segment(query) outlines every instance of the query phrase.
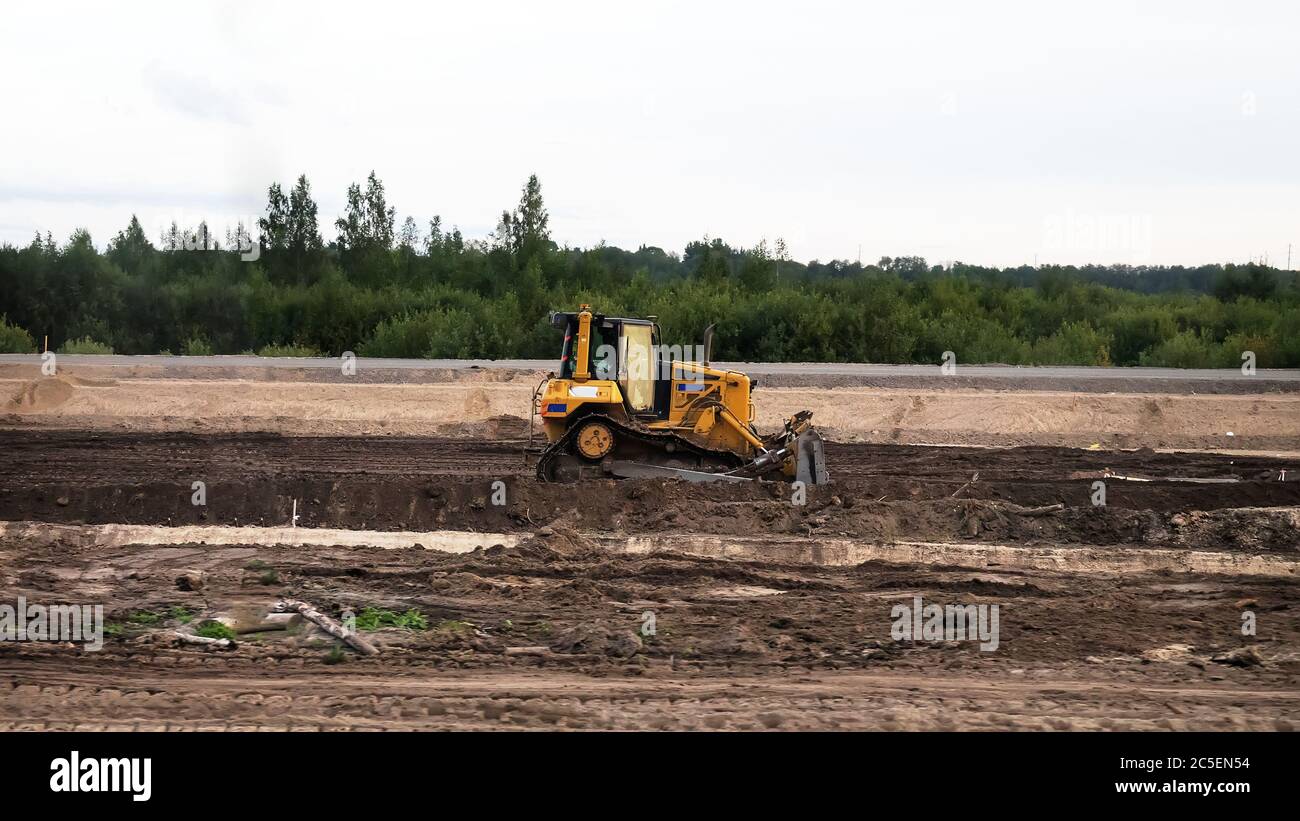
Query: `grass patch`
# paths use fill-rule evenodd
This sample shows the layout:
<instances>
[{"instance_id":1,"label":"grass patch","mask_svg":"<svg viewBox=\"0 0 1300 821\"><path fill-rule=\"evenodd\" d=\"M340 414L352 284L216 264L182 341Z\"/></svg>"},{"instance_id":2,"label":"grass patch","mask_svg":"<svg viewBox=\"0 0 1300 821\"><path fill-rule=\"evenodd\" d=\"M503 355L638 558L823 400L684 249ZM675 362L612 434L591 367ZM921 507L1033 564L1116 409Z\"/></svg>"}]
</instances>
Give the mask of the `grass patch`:
<instances>
[{"instance_id":1,"label":"grass patch","mask_svg":"<svg viewBox=\"0 0 1300 821\"><path fill-rule=\"evenodd\" d=\"M244 566L244 570L255 572L262 571L267 569L271 566L260 559L254 558Z\"/></svg>"},{"instance_id":2,"label":"grass patch","mask_svg":"<svg viewBox=\"0 0 1300 821\"><path fill-rule=\"evenodd\" d=\"M333 665L341 663L346 660L346 654L340 645L335 645L324 657L323 662L327 665Z\"/></svg>"},{"instance_id":3,"label":"grass patch","mask_svg":"<svg viewBox=\"0 0 1300 821\"><path fill-rule=\"evenodd\" d=\"M468 622L456 620L442 620L435 628L436 631L447 633L460 634L471 634L474 630L474 626Z\"/></svg>"},{"instance_id":4,"label":"grass patch","mask_svg":"<svg viewBox=\"0 0 1300 821\"><path fill-rule=\"evenodd\" d=\"M158 626L167 621L177 621L183 624L191 623L195 613L191 608L181 605L174 605L164 610L140 610L129 613L122 624L123 627L153 627Z\"/></svg>"},{"instance_id":5,"label":"grass patch","mask_svg":"<svg viewBox=\"0 0 1300 821\"><path fill-rule=\"evenodd\" d=\"M236 634L230 627L218 621L212 620L204 620L197 628L194 632L194 635L206 638L236 640Z\"/></svg>"},{"instance_id":6,"label":"grass patch","mask_svg":"<svg viewBox=\"0 0 1300 821\"><path fill-rule=\"evenodd\" d=\"M268 344L258 350L257 355L261 357L314 357L318 358L325 355L319 350L310 346L290 344L286 345Z\"/></svg>"},{"instance_id":7,"label":"grass patch","mask_svg":"<svg viewBox=\"0 0 1300 821\"><path fill-rule=\"evenodd\" d=\"M174 605L167 612L167 619L178 621L182 624L189 624L192 620L194 616L193 612L187 607L179 605Z\"/></svg>"},{"instance_id":8,"label":"grass patch","mask_svg":"<svg viewBox=\"0 0 1300 821\"><path fill-rule=\"evenodd\" d=\"M386 627L396 627L417 630L425 630L429 627L427 618L417 610L410 609L402 613L371 607L367 607L356 616L356 629L370 631Z\"/></svg>"},{"instance_id":9,"label":"grass patch","mask_svg":"<svg viewBox=\"0 0 1300 821\"><path fill-rule=\"evenodd\" d=\"M259 577L260 584L267 586L279 585L281 583L281 579L277 571L273 570L268 570Z\"/></svg>"}]
</instances>

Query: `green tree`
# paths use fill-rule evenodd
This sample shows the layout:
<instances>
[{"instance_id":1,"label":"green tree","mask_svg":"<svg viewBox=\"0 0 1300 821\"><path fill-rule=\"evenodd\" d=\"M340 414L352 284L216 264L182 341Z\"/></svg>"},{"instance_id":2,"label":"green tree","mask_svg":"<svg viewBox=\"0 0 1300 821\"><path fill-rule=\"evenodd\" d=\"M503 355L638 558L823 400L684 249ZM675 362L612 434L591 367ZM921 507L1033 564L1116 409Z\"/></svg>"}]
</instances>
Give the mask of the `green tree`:
<instances>
[{"instance_id":1,"label":"green tree","mask_svg":"<svg viewBox=\"0 0 1300 821\"><path fill-rule=\"evenodd\" d=\"M739 280L742 287L752 292L760 292L769 290L775 285L777 277L777 270L776 263L769 254L765 240L760 243L744 255L739 274Z\"/></svg>"},{"instance_id":2,"label":"green tree","mask_svg":"<svg viewBox=\"0 0 1300 821\"><path fill-rule=\"evenodd\" d=\"M524 187L519 204L515 211L512 224L514 251L523 260L529 260L539 253L550 250L549 215L544 205L540 182L534 173L529 178Z\"/></svg>"},{"instance_id":3,"label":"green tree","mask_svg":"<svg viewBox=\"0 0 1300 821\"><path fill-rule=\"evenodd\" d=\"M109 244L105 254L109 260L123 270L132 273L140 273L152 259L155 249L148 239L137 217L133 214L127 227L118 233Z\"/></svg>"},{"instance_id":4,"label":"green tree","mask_svg":"<svg viewBox=\"0 0 1300 821\"><path fill-rule=\"evenodd\" d=\"M266 216L259 219L258 224L261 235L261 242L265 249L272 252L283 251L288 247L289 221L289 201L283 193L279 183L272 183L268 190L268 200L266 210Z\"/></svg>"},{"instance_id":5,"label":"green tree","mask_svg":"<svg viewBox=\"0 0 1300 821\"><path fill-rule=\"evenodd\" d=\"M35 349L35 345L30 334L22 328L8 322L7 316L0 314L0 353L32 353Z\"/></svg>"},{"instance_id":6,"label":"green tree","mask_svg":"<svg viewBox=\"0 0 1300 821\"><path fill-rule=\"evenodd\" d=\"M311 195L310 183L304 173L298 179L289 195L285 229L285 244L291 267L300 280L307 275L309 268L313 267L323 246L318 224L318 207Z\"/></svg>"},{"instance_id":7,"label":"green tree","mask_svg":"<svg viewBox=\"0 0 1300 821\"><path fill-rule=\"evenodd\" d=\"M364 192L358 184L349 185L347 194L345 215L335 221L339 235L338 242L341 249L348 251L390 250L394 243L395 209L387 205L384 185L371 170Z\"/></svg>"}]
</instances>

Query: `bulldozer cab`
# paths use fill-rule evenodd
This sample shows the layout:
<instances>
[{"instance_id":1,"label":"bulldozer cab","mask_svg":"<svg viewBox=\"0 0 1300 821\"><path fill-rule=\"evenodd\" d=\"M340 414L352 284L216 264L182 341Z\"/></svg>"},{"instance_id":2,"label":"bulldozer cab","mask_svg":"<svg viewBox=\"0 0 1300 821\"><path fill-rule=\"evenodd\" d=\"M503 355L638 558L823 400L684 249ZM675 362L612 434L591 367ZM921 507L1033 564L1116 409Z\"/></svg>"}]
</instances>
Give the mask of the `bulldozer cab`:
<instances>
[{"instance_id":1,"label":"bulldozer cab","mask_svg":"<svg viewBox=\"0 0 1300 821\"><path fill-rule=\"evenodd\" d=\"M614 381L618 384L628 413L640 417L666 418L671 395L671 382L666 378L671 372L671 361L662 361L659 327L653 320L591 314L589 338L582 340L581 313L552 312L551 324L565 331L559 374L561 378L581 381L588 379Z\"/></svg>"}]
</instances>

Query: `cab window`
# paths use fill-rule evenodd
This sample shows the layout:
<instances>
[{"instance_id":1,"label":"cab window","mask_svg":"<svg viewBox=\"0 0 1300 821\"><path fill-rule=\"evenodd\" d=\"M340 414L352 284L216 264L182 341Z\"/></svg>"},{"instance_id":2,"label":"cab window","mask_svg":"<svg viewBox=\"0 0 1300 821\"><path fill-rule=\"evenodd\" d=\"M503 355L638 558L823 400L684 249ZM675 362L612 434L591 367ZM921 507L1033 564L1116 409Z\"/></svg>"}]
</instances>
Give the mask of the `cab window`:
<instances>
[{"instance_id":1,"label":"cab window","mask_svg":"<svg viewBox=\"0 0 1300 821\"><path fill-rule=\"evenodd\" d=\"M653 326L625 324L619 342L619 383L630 408L633 412L647 412L653 410L654 398L654 365L652 357Z\"/></svg>"}]
</instances>

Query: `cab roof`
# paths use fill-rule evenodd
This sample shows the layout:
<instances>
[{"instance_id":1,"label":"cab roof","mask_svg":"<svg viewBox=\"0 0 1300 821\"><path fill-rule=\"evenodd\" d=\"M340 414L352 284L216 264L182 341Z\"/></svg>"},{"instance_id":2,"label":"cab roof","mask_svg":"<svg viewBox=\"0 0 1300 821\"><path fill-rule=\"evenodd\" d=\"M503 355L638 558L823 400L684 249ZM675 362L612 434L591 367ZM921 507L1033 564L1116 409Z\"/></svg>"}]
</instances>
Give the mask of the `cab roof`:
<instances>
[{"instance_id":1,"label":"cab roof","mask_svg":"<svg viewBox=\"0 0 1300 821\"><path fill-rule=\"evenodd\" d=\"M615 317L592 312L593 321L600 327L610 327L616 324L653 325L654 321L643 318ZM577 320L578 312L566 312L550 311L550 325L556 328L566 328L570 323Z\"/></svg>"}]
</instances>

